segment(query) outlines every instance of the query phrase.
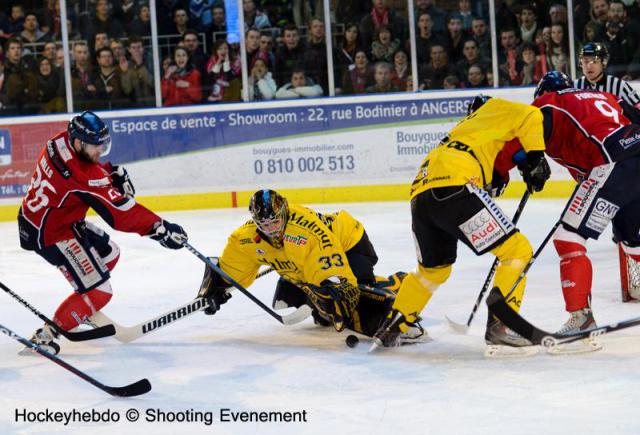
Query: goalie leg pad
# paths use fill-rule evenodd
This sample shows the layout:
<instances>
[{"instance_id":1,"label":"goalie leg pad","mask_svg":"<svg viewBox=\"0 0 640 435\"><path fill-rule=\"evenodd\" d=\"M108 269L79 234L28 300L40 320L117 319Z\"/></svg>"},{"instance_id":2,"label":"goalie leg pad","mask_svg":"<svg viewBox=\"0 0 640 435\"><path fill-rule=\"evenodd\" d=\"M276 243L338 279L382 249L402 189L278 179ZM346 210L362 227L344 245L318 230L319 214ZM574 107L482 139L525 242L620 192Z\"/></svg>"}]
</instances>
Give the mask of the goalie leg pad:
<instances>
[{"instance_id":1,"label":"goalie leg pad","mask_svg":"<svg viewBox=\"0 0 640 435\"><path fill-rule=\"evenodd\" d=\"M491 251L496 256L500 262L496 270L493 286L498 287L504 296L508 293L517 279L532 257L532 248L527 238L519 232L515 232L506 240ZM517 313L520 309L525 288L526 282L526 276L520 282L510 296L507 302Z\"/></svg>"},{"instance_id":2,"label":"goalie leg pad","mask_svg":"<svg viewBox=\"0 0 640 435\"><path fill-rule=\"evenodd\" d=\"M559 228L554 236L553 242L560 259L560 274L563 294L565 301L567 311L570 312L580 310L589 306L592 282L592 265L590 260L586 255L586 240L577 234L559 226Z\"/></svg>"},{"instance_id":3,"label":"goalie leg pad","mask_svg":"<svg viewBox=\"0 0 640 435\"><path fill-rule=\"evenodd\" d=\"M419 314L424 308L434 293L440 285L447 281L451 273L452 265L448 265L436 267L425 267L419 264L417 268L413 271L403 280L393 305L393 308L401 312L409 322L414 322Z\"/></svg>"},{"instance_id":4,"label":"goalie leg pad","mask_svg":"<svg viewBox=\"0 0 640 435\"><path fill-rule=\"evenodd\" d=\"M55 313L53 320L65 331L69 331L84 323L92 316L106 305L112 297L112 291L109 281L99 287L83 294L78 293L74 293L67 298L58 308Z\"/></svg>"}]
</instances>

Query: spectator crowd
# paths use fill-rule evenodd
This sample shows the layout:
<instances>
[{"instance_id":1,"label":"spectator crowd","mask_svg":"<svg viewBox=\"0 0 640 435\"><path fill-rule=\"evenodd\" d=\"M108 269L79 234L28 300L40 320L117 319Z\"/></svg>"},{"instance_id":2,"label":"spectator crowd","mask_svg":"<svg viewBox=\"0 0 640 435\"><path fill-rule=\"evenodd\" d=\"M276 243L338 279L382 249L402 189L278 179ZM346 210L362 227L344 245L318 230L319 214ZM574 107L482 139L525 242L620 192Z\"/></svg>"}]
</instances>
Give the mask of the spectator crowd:
<instances>
[{"instance_id":1,"label":"spectator crowd","mask_svg":"<svg viewBox=\"0 0 640 435\"><path fill-rule=\"evenodd\" d=\"M164 106L242 101L242 56L246 62L248 81L246 93L251 100L329 96L328 53L332 58L335 95L414 91L414 82L419 90L466 88L533 85L550 69L571 73L568 25L574 24L576 50L589 41L606 43L610 54L607 73L631 80L640 77L640 45L633 43L640 32L640 7L638 2L615 0L574 0L574 23L568 23L566 4L552 0L496 0L498 75L493 75L487 0L425 0L414 0L414 23L409 23L407 1L395 0L330 1L332 53L327 51L323 4L321 0L243 0L245 52L241 54L239 41L228 39L225 6L223 0L156 0L161 98ZM156 106L155 80L151 44L151 15L148 0L69 0L66 24L70 44L71 78L74 110ZM0 6L0 112L2 116L66 112L60 5L57 0L28 0ZM409 25L414 25L418 77L413 77Z\"/></svg>"}]
</instances>

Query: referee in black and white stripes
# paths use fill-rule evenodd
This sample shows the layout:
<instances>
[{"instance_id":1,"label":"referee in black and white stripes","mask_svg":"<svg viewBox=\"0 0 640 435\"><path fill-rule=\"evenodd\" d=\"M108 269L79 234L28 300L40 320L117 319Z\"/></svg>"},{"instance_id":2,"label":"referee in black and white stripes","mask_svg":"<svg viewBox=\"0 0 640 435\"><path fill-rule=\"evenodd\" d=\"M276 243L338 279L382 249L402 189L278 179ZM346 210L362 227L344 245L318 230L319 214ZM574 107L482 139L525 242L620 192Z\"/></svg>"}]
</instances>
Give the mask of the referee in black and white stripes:
<instances>
[{"instance_id":1,"label":"referee in black and white stripes","mask_svg":"<svg viewBox=\"0 0 640 435\"><path fill-rule=\"evenodd\" d=\"M584 75L574 82L574 86L579 89L592 89L607 92L616 96L632 106L640 109L640 96L631 86L628 82L617 77L603 73L606 67L609 59L609 54L605 44L598 42L587 42L581 49L579 57L580 65Z\"/></svg>"}]
</instances>

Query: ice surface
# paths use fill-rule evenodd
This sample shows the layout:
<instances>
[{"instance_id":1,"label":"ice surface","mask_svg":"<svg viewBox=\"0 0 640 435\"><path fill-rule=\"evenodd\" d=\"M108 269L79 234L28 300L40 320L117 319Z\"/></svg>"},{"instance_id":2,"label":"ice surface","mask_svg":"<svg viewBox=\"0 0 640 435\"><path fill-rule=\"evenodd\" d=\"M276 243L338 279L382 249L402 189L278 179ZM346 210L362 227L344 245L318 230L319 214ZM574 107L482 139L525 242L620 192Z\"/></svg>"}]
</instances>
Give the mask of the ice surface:
<instances>
[{"instance_id":1,"label":"ice surface","mask_svg":"<svg viewBox=\"0 0 640 435\"><path fill-rule=\"evenodd\" d=\"M314 326L311 320L289 327L282 326L238 292L214 317L197 314L125 346L112 338L83 343L62 342L62 358L109 385L123 385L148 376L154 390L136 399L113 399L42 357L18 357L19 343L0 335L0 433L143 434L196 433L441 434L489 433L493 434L640 433L637 405L640 398L640 376L637 372L640 353L640 327L603 337L604 350L596 353L566 356L539 355L525 359L491 360L483 358L486 309L483 303L467 336L454 335L448 328L443 315L465 322L492 261L492 256L476 257L462 245L451 279L438 291L422 315L434 342L367 355L365 339L353 350L343 342L348 334ZM167 251L151 240L109 230L123 252L112 278L114 296L104 312L123 325L132 325L181 305L196 295L204 265L187 251ZM19 248L16 223L0 223L0 280L49 316L71 290L61 274L38 256ZM317 205L318 211L345 208L363 222L380 258L376 272L384 275L416 266L408 203ZM640 315L638 304L621 304L616 248L607 232L598 242L589 242L589 253L594 265L593 307L598 323L607 323ZM522 313L537 326L554 331L566 320L559 282L556 254L549 245L530 272ZM211 256L220 252L229 233L248 218L245 209L166 213L164 217L185 227L194 246ZM15 422L15 411L119 411L120 423L43 423ZM531 200L519 226L535 248L549 230L563 207L560 200ZM237 411L307 411L307 423L243 423L219 422L221 408ZM7 295L0 294L0 322L28 337L41 321ZM214 425L143 422L147 408L166 412L211 411ZM276 278L272 273L250 287L264 301L270 304ZM123 412L134 407L143 415L138 423L127 423ZM518 204L514 199L499 202L510 215Z\"/></svg>"}]
</instances>

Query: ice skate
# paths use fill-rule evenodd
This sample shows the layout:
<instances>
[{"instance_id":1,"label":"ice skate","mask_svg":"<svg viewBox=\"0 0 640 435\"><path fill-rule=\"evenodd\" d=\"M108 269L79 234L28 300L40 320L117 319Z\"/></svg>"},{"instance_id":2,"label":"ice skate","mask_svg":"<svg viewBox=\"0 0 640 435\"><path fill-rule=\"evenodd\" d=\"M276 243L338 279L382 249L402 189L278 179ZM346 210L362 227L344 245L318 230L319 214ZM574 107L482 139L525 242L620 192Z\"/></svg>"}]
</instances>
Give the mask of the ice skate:
<instances>
[{"instance_id":1,"label":"ice skate","mask_svg":"<svg viewBox=\"0 0 640 435\"><path fill-rule=\"evenodd\" d=\"M560 329L556 333L562 335L569 335L595 328L597 327L592 311L590 307L586 307L569 313L570 317ZM595 339L590 338L585 339L565 344L561 344L547 348L547 352L554 355L580 353L592 352L602 349L601 343Z\"/></svg>"},{"instance_id":2,"label":"ice skate","mask_svg":"<svg viewBox=\"0 0 640 435\"><path fill-rule=\"evenodd\" d=\"M516 333L507 327L500 320L490 317L485 334L485 341L487 345L484 355L491 358L504 358L529 356L538 353L538 348L525 338Z\"/></svg>"},{"instance_id":3,"label":"ice skate","mask_svg":"<svg viewBox=\"0 0 640 435\"><path fill-rule=\"evenodd\" d=\"M60 347L56 340L58 338L59 334L48 325L46 323L43 327L36 330L30 340L33 343L37 345L44 350L56 356L60 351ZM19 355L30 355L34 354L33 350L29 347L25 346L19 353Z\"/></svg>"}]
</instances>

